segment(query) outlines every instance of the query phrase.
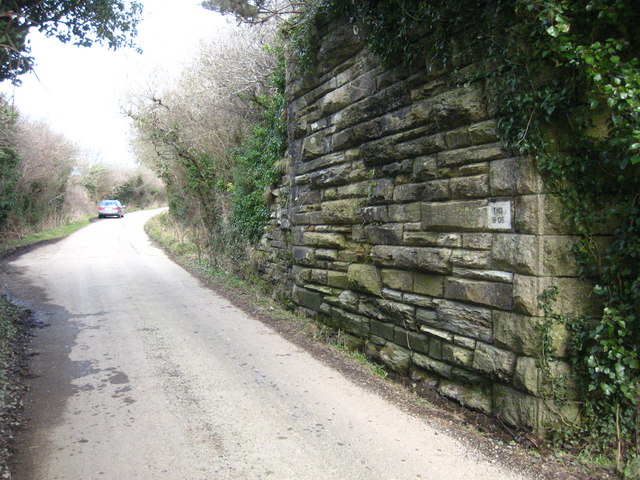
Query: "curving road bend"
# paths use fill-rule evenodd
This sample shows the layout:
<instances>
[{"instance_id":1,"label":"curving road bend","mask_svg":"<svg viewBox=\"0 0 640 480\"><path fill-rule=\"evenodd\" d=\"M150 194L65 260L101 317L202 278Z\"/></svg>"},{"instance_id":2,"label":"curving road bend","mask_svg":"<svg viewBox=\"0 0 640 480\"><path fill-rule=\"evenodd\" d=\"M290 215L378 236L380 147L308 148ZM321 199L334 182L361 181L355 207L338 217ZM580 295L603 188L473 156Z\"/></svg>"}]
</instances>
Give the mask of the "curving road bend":
<instances>
[{"instance_id":1,"label":"curving road bend","mask_svg":"<svg viewBox=\"0 0 640 480\"><path fill-rule=\"evenodd\" d=\"M157 211L129 213L122 219L103 219L59 242L38 248L6 262L0 282L3 290L36 313L49 326L36 332L30 395L25 410L30 421L19 442L13 480L204 480L243 479L304 480L323 479L427 480L524 479L467 451L454 439L357 386L199 284L197 280L169 260L164 253L150 243L143 230L144 222Z\"/></svg>"}]
</instances>

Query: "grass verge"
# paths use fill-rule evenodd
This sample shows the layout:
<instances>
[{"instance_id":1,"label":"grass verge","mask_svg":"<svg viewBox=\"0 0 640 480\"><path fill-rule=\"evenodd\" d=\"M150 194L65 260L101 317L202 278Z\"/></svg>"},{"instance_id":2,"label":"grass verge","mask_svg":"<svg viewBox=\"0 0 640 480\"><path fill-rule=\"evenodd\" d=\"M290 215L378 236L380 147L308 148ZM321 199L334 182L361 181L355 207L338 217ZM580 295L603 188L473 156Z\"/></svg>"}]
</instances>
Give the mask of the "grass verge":
<instances>
[{"instance_id":1,"label":"grass verge","mask_svg":"<svg viewBox=\"0 0 640 480\"><path fill-rule=\"evenodd\" d=\"M11 478L9 463L11 455L11 447L14 434L21 423L22 400L26 389L22 380L26 371L25 354L25 347L28 341L29 333L32 326L29 312L12 305L8 300L0 296L0 478Z\"/></svg>"},{"instance_id":2,"label":"grass verge","mask_svg":"<svg viewBox=\"0 0 640 480\"><path fill-rule=\"evenodd\" d=\"M86 226L90 223L91 218L96 218L93 216L87 216L81 220L53 228L40 231L27 235L15 240L4 241L0 242L0 258L12 253L23 248L38 244L39 243L63 238L80 229Z\"/></svg>"}]
</instances>

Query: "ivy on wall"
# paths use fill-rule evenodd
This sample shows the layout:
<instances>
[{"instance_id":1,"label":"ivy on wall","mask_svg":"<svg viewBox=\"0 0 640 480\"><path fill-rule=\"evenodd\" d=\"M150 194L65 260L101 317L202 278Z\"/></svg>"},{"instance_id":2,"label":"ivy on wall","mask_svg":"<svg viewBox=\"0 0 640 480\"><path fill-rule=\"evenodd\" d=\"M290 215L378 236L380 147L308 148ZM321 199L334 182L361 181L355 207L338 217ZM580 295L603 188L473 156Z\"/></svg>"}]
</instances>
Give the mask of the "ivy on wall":
<instances>
[{"instance_id":1,"label":"ivy on wall","mask_svg":"<svg viewBox=\"0 0 640 480\"><path fill-rule=\"evenodd\" d=\"M581 239L574 249L584 276L595 284L593 292L603 305L600 316L569 318L557 314L572 332L571 359L580 378L585 402L584 424L578 428L578 436L599 440L604 450L614 444L620 472L636 461L640 452L640 62L640 11L635 0L475 0L452 2L445 0L317 0L310 4L287 33L304 69L312 66L317 54L317 27L331 18L342 17L365 25L370 49L387 62L419 63L435 70L463 68L481 57L475 80L487 82L487 98L495 114L504 146L519 155L532 157L549 190L560 198Z\"/></svg>"}]
</instances>

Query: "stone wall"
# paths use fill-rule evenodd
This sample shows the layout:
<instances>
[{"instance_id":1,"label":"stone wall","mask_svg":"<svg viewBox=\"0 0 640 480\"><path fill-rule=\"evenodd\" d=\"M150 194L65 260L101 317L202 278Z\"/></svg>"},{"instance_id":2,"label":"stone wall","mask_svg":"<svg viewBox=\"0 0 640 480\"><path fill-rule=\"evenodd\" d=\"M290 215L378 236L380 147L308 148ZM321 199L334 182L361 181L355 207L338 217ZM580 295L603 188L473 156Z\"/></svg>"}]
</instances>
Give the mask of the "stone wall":
<instances>
[{"instance_id":1,"label":"stone wall","mask_svg":"<svg viewBox=\"0 0 640 480\"><path fill-rule=\"evenodd\" d=\"M401 374L408 375L423 388L431 388L472 408L500 416L511 424L537 429L553 420L553 414L541 397L541 373L537 367L539 310L537 296L552 284L561 288L557 306L563 313L577 310L590 289L576 279L577 269L571 253L572 229L562 217L557 201L544 193L542 183L528 159L515 158L502 148L496 133L496 124L488 112L482 84L470 82L475 66L460 64L451 72L430 68L385 67L365 49L357 27L337 23L328 26L321 44L318 71L301 78L290 65L287 92L288 100L290 173L277 193L272 219L262 243L261 276L288 288L300 310L360 338L367 353ZM550 336L558 359L564 356L567 333L556 327ZM553 364L554 371L568 373L568 366L560 360Z\"/></svg>"}]
</instances>

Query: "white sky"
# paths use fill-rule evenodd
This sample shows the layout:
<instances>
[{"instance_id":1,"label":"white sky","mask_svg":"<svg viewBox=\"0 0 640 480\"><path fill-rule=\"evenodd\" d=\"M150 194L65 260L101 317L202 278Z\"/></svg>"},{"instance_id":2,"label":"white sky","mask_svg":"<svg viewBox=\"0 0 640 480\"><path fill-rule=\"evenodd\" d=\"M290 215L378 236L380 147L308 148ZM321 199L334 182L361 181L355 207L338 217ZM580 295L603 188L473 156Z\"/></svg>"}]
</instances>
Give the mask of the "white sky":
<instances>
[{"instance_id":1,"label":"white sky","mask_svg":"<svg viewBox=\"0 0 640 480\"><path fill-rule=\"evenodd\" d=\"M22 86L15 88L6 82L0 84L0 91L14 97L14 102L21 113L35 120L40 118L85 150L96 153L104 162L126 166L134 165L134 157L129 146L130 122L121 112L121 107L129 92L138 91L147 83L153 85L174 79L185 64L192 60L201 40L214 38L229 26L228 21L217 14L200 7L200 0L140 0L144 5L143 21L139 24L136 42L145 51L141 55L130 49L109 50L100 46L85 48L66 45L54 39L48 39L36 32L30 35L32 53L36 61L35 74L22 75Z\"/></svg>"}]
</instances>

